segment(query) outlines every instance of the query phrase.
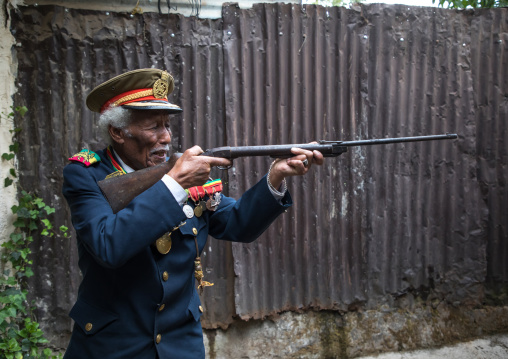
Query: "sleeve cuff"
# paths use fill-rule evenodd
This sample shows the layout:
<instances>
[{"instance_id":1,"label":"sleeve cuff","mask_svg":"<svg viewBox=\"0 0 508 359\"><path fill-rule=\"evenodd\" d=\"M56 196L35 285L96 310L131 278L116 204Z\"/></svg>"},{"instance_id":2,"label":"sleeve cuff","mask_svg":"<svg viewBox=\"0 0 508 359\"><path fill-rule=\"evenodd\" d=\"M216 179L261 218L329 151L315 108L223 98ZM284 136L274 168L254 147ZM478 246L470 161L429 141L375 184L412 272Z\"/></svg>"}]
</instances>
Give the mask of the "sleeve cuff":
<instances>
[{"instance_id":1,"label":"sleeve cuff","mask_svg":"<svg viewBox=\"0 0 508 359\"><path fill-rule=\"evenodd\" d=\"M267 177L267 185L269 189L270 192L276 200L280 203L281 203L281 201L284 197L287 191L287 187L283 185L279 186L282 187L282 191L280 192L275 190L269 183L268 176Z\"/></svg>"},{"instance_id":2,"label":"sleeve cuff","mask_svg":"<svg viewBox=\"0 0 508 359\"><path fill-rule=\"evenodd\" d=\"M162 180L177 202L181 205L183 205L186 201L188 197L187 193L183 187L182 187L170 176L166 174L166 175L163 176Z\"/></svg>"}]
</instances>

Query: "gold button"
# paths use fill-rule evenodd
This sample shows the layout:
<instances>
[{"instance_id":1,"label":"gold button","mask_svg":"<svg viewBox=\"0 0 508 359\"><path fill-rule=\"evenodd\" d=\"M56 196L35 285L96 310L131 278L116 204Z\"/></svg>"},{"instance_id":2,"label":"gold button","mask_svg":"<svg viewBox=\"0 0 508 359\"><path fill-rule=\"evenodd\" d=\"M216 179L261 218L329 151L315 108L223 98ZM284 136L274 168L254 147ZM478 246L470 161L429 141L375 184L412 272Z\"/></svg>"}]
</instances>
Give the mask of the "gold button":
<instances>
[{"instance_id":1,"label":"gold button","mask_svg":"<svg viewBox=\"0 0 508 359\"><path fill-rule=\"evenodd\" d=\"M197 229L195 228L192 229L194 235L197 235L198 233Z\"/></svg>"},{"instance_id":2,"label":"gold button","mask_svg":"<svg viewBox=\"0 0 508 359\"><path fill-rule=\"evenodd\" d=\"M158 334L156 337L156 342L158 345L161 341L161 334Z\"/></svg>"},{"instance_id":3,"label":"gold button","mask_svg":"<svg viewBox=\"0 0 508 359\"><path fill-rule=\"evenodd\" d=\"M200 304L199 309L199 310L202 314L204 311L204 310L202 306Z\"/></svg>"},{"instance_id":4,"label":"gold button","mask_svg":"<svg viewBox=\"0 0 508 359\"><path fill-rule=\"evenodd\" d=\"M161 305L160 306L158 310L160 311L163 311L165 307L165 304L163 304Z\"/></svg>"},{"instance_id":5,"label":"gold button","mask_svg":"<svg viewBox=\"0 0 508 359\"><path fill-rule=\"evenodd\" d=\"M92 323L88 323L85 325L85 329L87 332L91 331L93 326Z\"/></svg>"},{"instance_id":6,"label":"gold button","mask_svg":"<svg viewBox=\"0 0 508 359\"><path fill-rule=\"evenodd\" d=\"M164 271L162 277L164 281L167 281L169 277L169 275L167 271Z\"/></svg>"}]
</instances>

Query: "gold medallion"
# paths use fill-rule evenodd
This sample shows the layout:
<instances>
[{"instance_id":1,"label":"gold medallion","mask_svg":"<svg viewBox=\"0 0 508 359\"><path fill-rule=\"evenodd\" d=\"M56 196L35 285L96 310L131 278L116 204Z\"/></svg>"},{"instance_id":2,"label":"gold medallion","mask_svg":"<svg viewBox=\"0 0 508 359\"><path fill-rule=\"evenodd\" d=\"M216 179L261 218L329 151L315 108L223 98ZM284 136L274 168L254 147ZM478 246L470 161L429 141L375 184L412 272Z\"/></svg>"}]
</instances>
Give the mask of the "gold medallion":
<instances>
[{"instance_id":1,"label":"gold medallion","mask_svg":"<svg viewBox=\"0 0 508 359\"><path fill-rule=\"evenodd\" d=\"M199 217L203 214L203 210L200 204L200 203L196 205L194 209L194 214L197 216L195 217Z\"/></svg>"},{"instance_id":2,"label":"gold medallion","mask_svg":"<svg viewBox=\"0 0 508 359\"><path fill-rule=\"evenodd\" d=\"M158 251L162 254L166 254L170 251L172 243L171 237L171 233L166 233L156 241L156 247Z\"/></svg>"}]
</instances>

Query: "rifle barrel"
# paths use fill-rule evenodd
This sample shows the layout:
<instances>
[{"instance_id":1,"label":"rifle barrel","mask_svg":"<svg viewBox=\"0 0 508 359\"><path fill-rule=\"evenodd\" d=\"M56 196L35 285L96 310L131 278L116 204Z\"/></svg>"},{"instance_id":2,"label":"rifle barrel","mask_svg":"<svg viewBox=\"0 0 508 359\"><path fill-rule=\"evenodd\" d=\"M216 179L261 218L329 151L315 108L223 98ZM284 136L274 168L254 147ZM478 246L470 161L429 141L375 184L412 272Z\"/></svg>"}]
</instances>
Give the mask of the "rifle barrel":
<instances>
[{"instance_id":1,"label":"rifle barrel","mask_svg":"<svg viewBox=\"0 0 508 359\"><path fill-rule=\"evenodd\" d=\"M241 157L264 156L269 156L277 158L285 158L292 157L291 148L299 148L309 150L318 150L326 157L336 157L348 150L344 147L371 145L377 145L406 142L429 141L433 140L456 139L458 134L444 134L442 135L436 135L409 137L376 139L353 141L319 141L316 143L294 144L274 145L227 147L218 147L210 150L206 150L202 155L233 159Z\"/></svg>"},{"instance_id":2,"label":"rifle barrel","mask_svg":"<svg viewBox=\"0 0 508 359\"><path fill-rule=\"evenodd\" d=\"M442 135L416 136L414 137L389 138L379 139L364 140L339 142L340 145L345 146L359 146L370 145L385 144L405 142L429 141L433 140L437 140L454 139L458 138L458 134L444 134ZM322 143L331 143L334 141L322 141Z\"/></svg>"}]
</instances>

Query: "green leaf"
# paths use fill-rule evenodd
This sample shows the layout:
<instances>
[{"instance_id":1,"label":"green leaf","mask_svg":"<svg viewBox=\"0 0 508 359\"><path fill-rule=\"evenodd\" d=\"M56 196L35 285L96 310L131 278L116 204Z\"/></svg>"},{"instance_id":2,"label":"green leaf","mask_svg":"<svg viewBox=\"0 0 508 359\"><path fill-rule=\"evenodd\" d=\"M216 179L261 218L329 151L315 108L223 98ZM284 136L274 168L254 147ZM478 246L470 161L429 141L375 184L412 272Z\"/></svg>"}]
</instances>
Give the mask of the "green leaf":
<instances>
[{"instance_id":1,"label":"green leaf","mask_svg":"<svg viewBox=\"0 0 508 359\"><path fill-rule=\"evenodd\" d=\"M10 153L3 153L2 155L2 159L7 160L7 161L12 160L15 156L14 154Z\"/></svg>"},{"instance_id":2,"label":"green leaf","mask_svg":"<svg viewBox=\"0 0 508 359\"><path fill-rule=\"evenodd\" d=\"M21 107L16 107L15 110L22 116L24 116L28 110L29 109L25 106L19 106Z\"/></svg>"},{"instance_id":3,"label":"green leaf","mask_svg":"<svg viewBox=\"0 0 508 359\"><path fill-rule=\"evenodd\" d=\"M22 258L25 259L26 259L31 252L30 248L26 248L20 251L20 253Z\"/></svg>"},{"instance_id":4,"label":"green leaf","mask_svg":"<svg viewBox=\"0 0 508 359\"><path fill-rule=\"evenodd\" d=\"M21 207L23 208L19 208L16 212L13 213L16 213L18 217L23 218L31 218L31 215L30 210L29 212L27 208Z\"/></svg>"},{"instance_id":5,"label":"green leaf","mask_svg":"<svg viewBox=\"0 0 508 359\"><path fill-rule=\"evenodd\" d=\"M34 274L34 273L31 268L32 267L27 267L25 271L26 276L28 277L32 277Z\"/></svg>"},{"instance_id":6,"label":"green leaf","mask_svg":"<svg viewBox=\"0 0 508 359\"><path fill-rule=\"evenodd\" d=\"M37 228L37 226L35 222L31 221L29 224L29 230L36 230Z\"/></svg>"},{"instance_id":7,"label":"green leaf","mask_svg":"<svg viewBox=\"0 0 508 359\"><path fill-rule=\"evenodd\" d=\"M16 177L17 177L16 173L14 168L11 168L9 172L10 172L11 176Z\"/></svg>"},{"instance_id":8,"label":"green leaf","mask_svg":"<svg viewBox=\"0 0 508 359\"><path fill-rule=\"evenodd\" d=\"M17 243L23 240L23 235L20 233L11 233L10 238L14 243Z\"/></svg>"},{"instance_id":9,"label":"green leaf","mask_svg":"<svg viewBox=\"0 0 508 359\"><path fill-rule=\"evenodd\" d=\"M40 213L39 212L38 210L32 210L28 213L30 214L29 218L33 219L37 219L38 218Z\"/></svg>"},{"instance_id":10,"label":"green leaf","mask_svg":"<svg viewBox=\"0 0 508 359\"><path fill-rule=\"evenodd\" d=\"M14 226L20 228L26 227L25 221L21 218L17 218L19 219L16 219L13 223Z\"/></svg>"},{"instance_id":11,"label":"green leaf","mask_svg":"<svg viewBox=\"0 0 508 359\"><path fill-rule=\"evenodd\" d=\"M41 221L45 226L48 229L52 229L53 227L52 222L51 224L50 220L46 219L42 219Z\"/></svg>"},{"instance_id":12,"label":"green leaf","mask_svg":"<svg viewBox=\"0 0 508 359\"><path fill-rule=\"evenodd\" d=\"M16 153L19 151L19 144L20 143L17 142L13 143L13 144L9 146L9 151Z\"/></svg>"},{"instance_id":13,"label":"green leaf","mask_svg":"<svg viewBox=\"0 0 508 359\"><path fill-rule=\"evenodd\" d=\"M35 198L33 201L33 203L37 205L38 208L43 208L45 205L45 203L44 203L42 198Z\"/></svg>"},{"instance_id":14,"label":"green leaf","mask_svg":"<svg viewBox=\"0 0 508 359\"><path fill-rule=\"evenodd\" d=\"M13 180L9 178L5 178L4 185L4 187L9 187L11 184L12 186Z\"/></svg>"},{"instance_id":15,"label":"green leaf","mask_svg":"<svg viewBox=\"0 0 508 359\"><path fill-rule=\"evenodd\" d=\"M54 213L55 213L55 208L49 207L51 206L45 206L44 208L46 211L48 215Z\"/></svg>"}]
</instances>

